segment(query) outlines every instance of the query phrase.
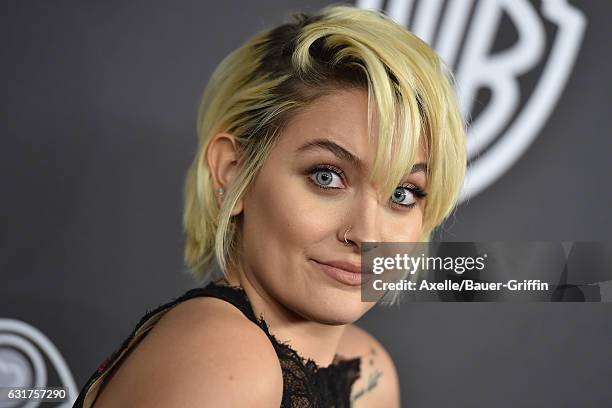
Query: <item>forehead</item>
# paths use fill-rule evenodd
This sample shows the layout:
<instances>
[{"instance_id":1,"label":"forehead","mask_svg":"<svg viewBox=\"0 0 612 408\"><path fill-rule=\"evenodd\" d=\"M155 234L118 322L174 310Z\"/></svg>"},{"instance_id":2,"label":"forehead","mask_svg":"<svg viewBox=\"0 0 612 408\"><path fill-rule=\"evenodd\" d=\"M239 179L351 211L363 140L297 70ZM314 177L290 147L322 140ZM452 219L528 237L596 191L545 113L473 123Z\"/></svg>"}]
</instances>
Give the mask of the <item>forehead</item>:
<instances>
[{"instance_id":1,"label":"forehead","mask_svg":"<svg viewBox=\"0 0 612 408\"><path fill-rule=\"evenodd\" d=\"M368 135L368 95L366 90L358 89L344 89L335 91L319 98L292 118L284 129L277 146L286 153L297 150L301 146L314 140L323 138L331 140L340 145L370 166L373 162L376 149L378 125L376 115L373 115L372 129L373 133L370 141ZM426 153L422 143L417 152L416 162L425 162Z\"/></svg>"}]
</instances>

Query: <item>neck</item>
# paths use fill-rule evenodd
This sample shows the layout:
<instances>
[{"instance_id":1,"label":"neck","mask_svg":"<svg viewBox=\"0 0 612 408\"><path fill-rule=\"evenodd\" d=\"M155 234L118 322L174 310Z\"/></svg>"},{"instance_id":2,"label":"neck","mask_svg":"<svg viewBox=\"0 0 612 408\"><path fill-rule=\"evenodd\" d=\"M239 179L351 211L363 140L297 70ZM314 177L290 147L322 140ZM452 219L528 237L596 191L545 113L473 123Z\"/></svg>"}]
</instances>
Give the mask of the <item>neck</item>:
<instances>
[{"instance_id":1,"label":"neck","mask_svg":"<svg viewBox=\"0 0 612 408\"><path fill-rule=\"evenodd\" d=\"M257 318L263 316L271 333L281 342L287 343L304 358L311 359L320 367L327 367L332 363L346 325L331 325L312 321L294 312L283 305L264 291L255 281L254 283L241 273L239 279L229 279L228 284L241 286L245 290L254 313Z\"/></svg>"}]
</instances>

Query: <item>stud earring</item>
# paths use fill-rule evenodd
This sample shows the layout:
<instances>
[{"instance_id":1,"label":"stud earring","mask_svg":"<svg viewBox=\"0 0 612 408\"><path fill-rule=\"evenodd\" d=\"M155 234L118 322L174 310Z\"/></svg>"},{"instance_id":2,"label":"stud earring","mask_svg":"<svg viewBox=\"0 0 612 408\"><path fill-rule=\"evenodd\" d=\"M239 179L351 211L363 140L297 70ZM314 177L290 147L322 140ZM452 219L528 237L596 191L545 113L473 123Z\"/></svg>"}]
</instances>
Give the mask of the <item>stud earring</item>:
<instances>
[{"instance_id":1,"label":"stud earring","mask_svg":"<svg viewBox=\"0 0 612 408\"><path fill-rule=\"evenodd\" d=\"M217 189L218 194L222 197L225 191L224 188L221 187Z\"/></svg>"}]
</instances>

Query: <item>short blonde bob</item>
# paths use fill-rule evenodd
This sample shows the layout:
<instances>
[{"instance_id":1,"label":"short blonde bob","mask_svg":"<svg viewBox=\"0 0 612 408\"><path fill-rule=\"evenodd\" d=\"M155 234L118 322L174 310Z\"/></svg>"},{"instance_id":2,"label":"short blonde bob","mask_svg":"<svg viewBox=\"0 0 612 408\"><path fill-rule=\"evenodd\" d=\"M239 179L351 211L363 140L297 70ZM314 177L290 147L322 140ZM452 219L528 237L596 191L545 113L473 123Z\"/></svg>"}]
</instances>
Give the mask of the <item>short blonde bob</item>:
<instances>
[{"instance_id":1,"label":"short blonde bob","mask_svg":"<svg viewBox=\"0 0 612 408\"><path fill-rule=\"evenodd\" d=\"M186 265L197 280L203 280L209 276L215 260L222 273L239 268L240 216L231 216L232 209L248 190L286 124L296 113L319 97L339 89L358 88L368 90L370 135L377 133L376 155L370 177L389 197L411 168L421 139L427 151L428 196L425 200L422 241L428 241L431 233L453 210L463 183L466 165L465 128L456 97L452 73L440 58L426 43L380 12L338 5L323 8L317 15L295 14L294 21L259 33L226 57L218 66L207 84L198 113L198 148L185 181L183 223L186 239L184 256ZM221 207L217 205L211 174L205 157L209 143L220 131L234 135L242 150L240 167L226 192ZM378 129L372 130L374 114L378 120Z\"/></svg>"}]
</instances>

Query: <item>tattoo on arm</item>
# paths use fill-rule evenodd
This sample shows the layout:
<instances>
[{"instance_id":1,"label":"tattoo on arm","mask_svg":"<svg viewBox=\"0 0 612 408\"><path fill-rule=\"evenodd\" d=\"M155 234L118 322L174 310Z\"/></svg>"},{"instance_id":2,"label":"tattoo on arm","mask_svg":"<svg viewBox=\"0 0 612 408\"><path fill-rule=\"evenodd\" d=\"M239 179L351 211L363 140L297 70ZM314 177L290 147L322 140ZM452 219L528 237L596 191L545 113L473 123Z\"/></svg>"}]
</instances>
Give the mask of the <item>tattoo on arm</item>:
<instances>
[{"instance_id":1,"label":"tattoo on arm","mask_svg":"<svg viewBox=\"0 0 612 408\"><path fill-rule=\"evenodd\" d=\"M375 367L374 362L376 352L374 348L370 348L367 358L368 362L368 375L366 384L361 388L355 392L351 399L351 403L361 397L365 394L373 390L378 384L379 379L382 375L382 372Z\"/></svg>"}]
</instances>

